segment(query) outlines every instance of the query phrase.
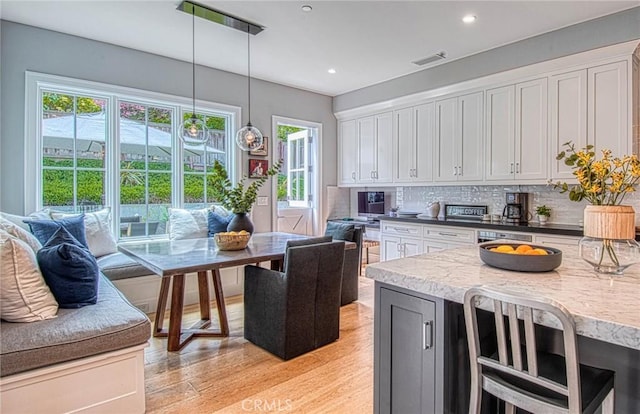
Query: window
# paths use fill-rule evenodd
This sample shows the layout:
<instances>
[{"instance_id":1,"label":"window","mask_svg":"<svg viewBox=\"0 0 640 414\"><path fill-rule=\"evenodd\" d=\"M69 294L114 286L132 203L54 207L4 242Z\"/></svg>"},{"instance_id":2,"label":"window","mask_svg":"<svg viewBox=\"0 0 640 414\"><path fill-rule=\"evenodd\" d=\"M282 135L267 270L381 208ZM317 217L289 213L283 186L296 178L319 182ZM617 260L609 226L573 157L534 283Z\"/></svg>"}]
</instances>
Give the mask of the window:
<instances>
[{"instance_id":1,"label":"window","mask_svg":"<svg viewBox=\"0 0 640 414\"><path fill-rule=\"evenodd\" d=\"M308 166L309 156L308 152L309 130L304 130L287 135L287 166L286 170L287 190L287 194L290 206L295 207L309 207L309 195L308 186L304 184L309 183L308 170Z\"/></svg>"},{"instance_id":2,"label":"window","mask_svg":"<svg viewBox=\"0 0 640 414\"><path fill-rule=\"evenodd\" d=\"M239 116L239 108L215 104L202 105L196 108L196 116L206 122L209 139L204 145L184 147L178 137L178 127L181 121L192 117L191 102L187 99L125 88L46 75L27 73L27 159L28 171L29 194L25 194L25 207L31 211L46 207L60 211L77 212L98 210L106 206L112 207L113 231L121 237L160 236L167 232L168 209L172 207L198 208L211 204L210 177L214 162L218 160L235 176L236 157L230 144Z\"/></svg>"}]
</instances>

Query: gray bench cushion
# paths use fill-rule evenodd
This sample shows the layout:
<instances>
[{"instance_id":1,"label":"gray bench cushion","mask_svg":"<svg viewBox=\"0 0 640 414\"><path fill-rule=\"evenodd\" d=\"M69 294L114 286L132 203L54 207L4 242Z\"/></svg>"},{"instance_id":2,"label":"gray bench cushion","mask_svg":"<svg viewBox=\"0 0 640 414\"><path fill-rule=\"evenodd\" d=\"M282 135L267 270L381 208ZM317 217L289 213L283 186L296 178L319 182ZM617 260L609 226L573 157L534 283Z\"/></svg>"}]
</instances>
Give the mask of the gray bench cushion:
<instances>
[{"instance_id":1,"label":"gray bench cushion","mask_svg":"<svg viewBox=\"0 0 640 414\"><path fill-rule=\"evenodd\" d=\"M111 281L149 275L153 275L153 272L129 257L122 253L118 252L103 256L97 259L98 265L105 276L107 276Z\"/></svg>"},{"instance_id":2,"label":"gray bench cushion","mask_svg":"<svg viewBox=\"0 0 640 414\"><path fill-rule=\"evenodd\" d=\"M11 323L2 321L0 328L2 333L0 337L0 376L5 376L46 366L117 350L144 343L150 338L151 329L149 320L145 314L130 304L118 290L102 274L100 278L97 304L75 309L59 309L57 318L30 323Z\"/></svg>"}]
</instances>

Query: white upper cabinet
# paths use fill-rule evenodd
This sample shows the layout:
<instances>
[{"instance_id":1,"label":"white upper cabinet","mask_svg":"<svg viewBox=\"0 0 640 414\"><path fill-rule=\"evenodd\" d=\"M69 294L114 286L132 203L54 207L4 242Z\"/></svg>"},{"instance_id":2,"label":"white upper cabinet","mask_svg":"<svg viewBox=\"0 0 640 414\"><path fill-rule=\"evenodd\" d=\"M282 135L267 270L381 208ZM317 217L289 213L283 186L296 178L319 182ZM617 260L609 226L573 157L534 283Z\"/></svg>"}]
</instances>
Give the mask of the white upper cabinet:
<instances>
[{"instance_id":1,"label":"white upper cabinet","mask_svg":"<svg viewBox=\"0 0 640 414\"><path fill-rule=\"evenodd\" d=\"M537 181L542 182L547 179L548 152L547 125L547 79L544 78L488 90L486 94L486 181L505 181L512 180L526 182Z\"/></svg>"},{"instance_id":2,"label":"white upper cabinet","mask_svg":"<svg viewBox=\"0 0 640 414\"><path fill-rule=\"evenodd\" d=\"M628 106L629 98L629 92L627 73L627 62L617 62L611 64L594 67L587 70L588 87L587 132L587 142L595 147L596 155L600 156L600 150L605 149L611 150L613 156L623 156L631 153L630 143Z\"/></svg>"},{"instance_id":3,"label":"white upper cabinet","mask_svg":"<svg viewBox=\"0 0 640 414\"><path fill-rule=\"evenodd\" d=\"M377 149L375 131L375 121L374 117L368 117L366 118L358 119L357 123L358 127L358 151L359 157L357 180L361 183L369 183L374 182L375 178Z\"/></svg>"},{"instance_id":4,"label":"white upper cabinet","mask_svg":"<svg viewBox=\"0 0 640 414\"><path fill-rule=\"evenodd\" d=\"M434 163L435 167L434 180L443 182L478 181L482 180L483 150L482 129L483 107L483 92L468 94L435 102L435 136Z\"/></svg>"},{"instance_id":5,"label":"white upper cabinet","mask_svg":"<svg viewBox=\"0 0 640 414\"><path fill-rule=\"evenodd\" d=\"M393 129L391 112L380 114L341 123L341 164L340 184L344 185L355 184L386 183L392 183ZM355 146L351 143L355 141Z\"/></svg>"},{"instance_id":6,"label":"white upper cabinet","mask_svg":"<svg viewBox=\"0 0 640 414\"><path fill-rule=\"evenodd\" d=\"M358 148L357 125L356 120L345 121L340 122L339 161L339 165L340 169L339 174L339 185L351 185L357 183L358 157Z\"/></svg>"},{"instance_id":7,"label":"white upper cabinet","mask_svg":"<svg viewBox=\"0 0 640 414\"><path fill-rule=\"evenodd\" d=\"M576 148L584 148L587 144L587 70L583 69L549 77L549 106L550 128L550 145L551 179L573 179L572 168L566 165L563 160L556 160L555 157L562 151L566 150L564 144L570 141L575 144Z\"/></svg>"},{"instance_id":8,"label":"white upper cabinet","mask_svg":"<svg viewBox=\"0 0 640 414\"><path fill-rule=\"evenodd\" d=\"M393 182L429 182L433 180L432 162L434 127L434 112L435 104L431 102L423 105L394 111L394 129Z\"/></svg>"}]
</instances>

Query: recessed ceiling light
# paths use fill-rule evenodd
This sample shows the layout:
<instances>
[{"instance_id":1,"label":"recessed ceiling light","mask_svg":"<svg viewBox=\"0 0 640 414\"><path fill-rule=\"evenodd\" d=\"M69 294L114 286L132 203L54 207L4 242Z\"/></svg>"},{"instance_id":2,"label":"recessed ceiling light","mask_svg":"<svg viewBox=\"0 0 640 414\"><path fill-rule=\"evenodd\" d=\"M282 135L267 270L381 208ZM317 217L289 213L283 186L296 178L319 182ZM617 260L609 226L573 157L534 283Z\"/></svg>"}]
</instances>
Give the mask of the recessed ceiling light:
<instances>
[{"instance_id":1,"label":"recessed ceiling light","mask_svg":"<svg viewBox=\"0 0 640 414\"><path fill-rule=\"evenodd\" d=\"M463 17L462 20L465 23L472 23L478 18L474 15L467 15Z\"/></svg>"},{"instance_id":2,"label":"recessed ceiling light","mask_svg":"<svg viewBox=\"0 0 640 414\"><path fill-rule=\"evenodd\" d=\"M312 10L312 6L308 5L304 5L301 7L302 11L307 12L313 11Z\"/></svg>"},{"instance_id":3,"label":"recessed ceiling light","mask_svg":"<svg viewBox=\"0 0 640 414\"><path fill-rule=\"evenodd\" d=\"M328 73L333 74L337 73L335 72L337 71L333 68L329 68L331 69L328 69Z\"/></svg>"}]
</instances>

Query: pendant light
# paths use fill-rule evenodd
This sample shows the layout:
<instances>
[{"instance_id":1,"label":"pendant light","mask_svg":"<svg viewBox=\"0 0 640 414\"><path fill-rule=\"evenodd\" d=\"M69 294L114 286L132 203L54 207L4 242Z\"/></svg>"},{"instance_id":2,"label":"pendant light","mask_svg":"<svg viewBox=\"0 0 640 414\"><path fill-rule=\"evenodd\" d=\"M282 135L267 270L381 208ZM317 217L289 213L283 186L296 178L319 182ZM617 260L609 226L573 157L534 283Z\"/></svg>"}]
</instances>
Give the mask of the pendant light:
<instances>
[{"instance_id":1,"label":"pendant light","mask_svg":"<svg viewBox=\"0 0 640 414\"><path fill-rule=\"evenodd\" d=\"M183 121L179 128L180 137L183 143L188 146L199 146L205 144L208 139L208 131L203 120L197 118L195 108L195 99L196 101L195 88L195 7L192 7L192 90L192 114L191 118Z\"/></svg>"},{"instance_id":2,"label":"pendant light","mask_svg":"<svg viewBox=\"0 0 640 414\"><path fill-rule=\"evenodd\" d=\"M256 150L262 147L263 143L263 137L261 132L251 124L251 87L250 64L250 26L247 24L247 35L248 57L247 59L248 63L247 80L248 78L248 121L246 125L237 132L236 139L237 144L243 151Z\"/></svg>"}]
</instances>

